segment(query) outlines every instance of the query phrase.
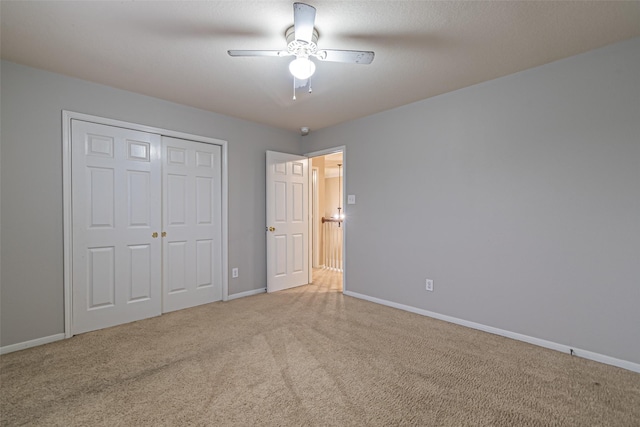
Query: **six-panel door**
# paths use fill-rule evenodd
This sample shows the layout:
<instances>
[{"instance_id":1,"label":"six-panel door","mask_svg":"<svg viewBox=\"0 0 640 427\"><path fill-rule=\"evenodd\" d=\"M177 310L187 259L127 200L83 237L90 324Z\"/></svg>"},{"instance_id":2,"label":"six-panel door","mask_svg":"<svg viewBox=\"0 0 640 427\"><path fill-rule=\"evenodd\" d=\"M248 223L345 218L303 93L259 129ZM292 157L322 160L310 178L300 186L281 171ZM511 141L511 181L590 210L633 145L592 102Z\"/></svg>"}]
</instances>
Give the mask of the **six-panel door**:
<instances>
[{"instance_id":1,"label":"six-panel door","mask_svg":"<svg viewBox=\"0 0 640 427\"><path fill-rule=\"evenodd\" d=\"M308 158L290 154L267 151L266 158L266 165L267 247L267 292L273 292L309 283L308 250L309 245L308 238Z\"/></svg>"},{"instance_id":2,"label":"six-panel door","mask_svg":"<svg viewBox=\"0 0 640 427\"><path fill-rule=\"evenodd\" d=\"M76 334L159 315L164 312L220 300L222 295L221 184L221 146L163 137L154 134L76 120L72 120L72 333Z\"/></svg>"},{"instance_id":3,"label":"six-panel door","mask_svg":"<svg viewBox=\"0 0 640 427\"><path fill-rule=\"evenodd\" d=\"M175 138L162 137L163 163L163 196L164 202L163 229L166 233L163 243L163 311L167 312L222 299L221 230L221 151L219 146L199 143Z\"/></svg>"},{"instance_id":4,"label":"six-panel door","mask_svg":"<svg viewBox=\"0 0 640 427\"><path fill-rule=\"evenodd\" d=\"M160 231L161 223L161 176L160 163L157 158L160 148L160 136L152 134L114 127L72 120L72 173L73 251L72 266L73 310L72 329L74 334L90 331L161 314L161 240L152 236Z\"/></svg>"}]
</instances>

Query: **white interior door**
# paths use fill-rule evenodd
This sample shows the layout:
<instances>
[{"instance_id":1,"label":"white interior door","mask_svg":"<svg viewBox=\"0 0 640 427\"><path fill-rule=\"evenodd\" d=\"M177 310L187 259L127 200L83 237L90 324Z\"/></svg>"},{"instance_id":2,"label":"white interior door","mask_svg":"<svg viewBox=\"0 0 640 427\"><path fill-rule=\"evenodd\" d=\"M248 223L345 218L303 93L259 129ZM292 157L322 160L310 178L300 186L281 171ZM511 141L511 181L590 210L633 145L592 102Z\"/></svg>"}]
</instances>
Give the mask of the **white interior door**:
<instances>
[{"instance_id":1,"label":"white interior door","mask_svg":"<svg viewBox=\"0 0 640 427\"><path fill-rule=\"evenodd\" d=\"M73 217L72 242L72 332L76 334L155 316L161 314L161 240L159 236L161 221L161 176L159 156L160 150L160 136L153 134L75 120L72 120L72 213Z\"/></svg>"},{"instance_id":2,"label":"white interior door","mask_svg":"<svg viewBox=\"0 0 640 427\"><path fill-rule=\"evenodd\" d=\"M162 137L163 163L163 202L164 206L163 223L163 261L163 313L220 300L222 299L221 181L221 146L167 137Z\"/></svg>"},{"instance_id":3,"label":"white interior door","mask_svg":"<svg viewBox=\"0 0 640 427\"><path fill-rule=\"evenodd\" d=\"M266 156L266 183L267 257L267 293L307 284L309 279L308 205L309 207L308 159L303 156L267 151Z\"/></svg>"}]
</instances>

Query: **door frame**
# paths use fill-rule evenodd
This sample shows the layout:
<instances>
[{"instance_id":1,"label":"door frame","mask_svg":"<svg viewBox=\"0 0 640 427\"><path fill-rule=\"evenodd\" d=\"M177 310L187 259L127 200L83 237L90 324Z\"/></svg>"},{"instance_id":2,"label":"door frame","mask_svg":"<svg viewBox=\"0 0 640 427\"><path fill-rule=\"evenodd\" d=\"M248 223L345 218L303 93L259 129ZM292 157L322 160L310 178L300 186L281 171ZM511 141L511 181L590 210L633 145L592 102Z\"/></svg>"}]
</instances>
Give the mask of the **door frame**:
<instances>
[{"instance_id":1,"label":"door frame","mask_svg":"<svg viewBox=\"0 0 640 427\"><path fill-rule=\"evenodd\" d=\"M310 186L310 196L311 202L310 219L313 221L310 227L311 231L311 236L310 240L312 248L311 253L312 263L310 266L312 269L320 265L319 258L319 239L318 237L319 233L317 220L319 216L318 201L319 203L318 186L318 176L319 168L310 166L311 175Z\"/></svg>"},{"instance_id":2,"label":"door frame","mask_svg":"<svg viewBox=\"0 0 640 427\"><path fill-rule=\"evenodd\" d=\"M72 211L71 141L71 120L78 120L150 133L209 144L221 146L221 228L222 251L221 255L222 269L222 301L228 301L228 165L227 156L228 150L227 141L193 134L118 120L65 110L62 110L62 145L63 153L62 157L63 175L63 245L64 297L64 332L65 338L73 337L72 324L72 234L73 230Z\"/></svg>"},{"instance_id":3,"label":"door frame","mask_svg":"<svg viewBox=\"0 0 640 427\"><path fill-rule=\"evenodd\" d=\"M336 153L342 151L343 161L342 189L341 187L342 197L341 203L346 220L342 224L343 228L342 251L342 266L343 270L342 275L342 291L344 294L347 290L347 279L346 256L348 221L348 217L347 213L348 209L345 202L346 198L346 193L345 193L347 177L347 159L346 146L343 145L303 154L310 160L314 157L318 157ZM311 265L313 254L313 242L309 238L309 265ZM309 268L309 283L312 283L312 275L313 269ZM309 220L309 231L311 236L313 224ZM309 188L311 189L312 183L311 178L311 174L309 174ZM311 209L311 200L309 200L309 209Z\"/></svg>"}]
</instances>

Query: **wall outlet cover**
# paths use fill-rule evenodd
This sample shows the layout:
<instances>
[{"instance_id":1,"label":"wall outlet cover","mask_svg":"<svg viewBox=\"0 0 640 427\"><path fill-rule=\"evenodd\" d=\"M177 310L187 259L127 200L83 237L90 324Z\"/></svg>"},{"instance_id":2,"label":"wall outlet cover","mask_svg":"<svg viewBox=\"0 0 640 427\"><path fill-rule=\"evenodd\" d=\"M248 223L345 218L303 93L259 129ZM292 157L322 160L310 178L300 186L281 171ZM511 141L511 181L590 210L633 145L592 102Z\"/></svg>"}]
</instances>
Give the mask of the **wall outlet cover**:
<instances>
[{"instance_id":1,"label":"wall outlet cover","mask_svg":"<svg viewBox=\"0 0 640 427\"><path fill-rule=\"evenodd\" d=\"M431 279L426 279L426 290L429 291L433 291L433 280Z\"/></svg>"}]
</instances>

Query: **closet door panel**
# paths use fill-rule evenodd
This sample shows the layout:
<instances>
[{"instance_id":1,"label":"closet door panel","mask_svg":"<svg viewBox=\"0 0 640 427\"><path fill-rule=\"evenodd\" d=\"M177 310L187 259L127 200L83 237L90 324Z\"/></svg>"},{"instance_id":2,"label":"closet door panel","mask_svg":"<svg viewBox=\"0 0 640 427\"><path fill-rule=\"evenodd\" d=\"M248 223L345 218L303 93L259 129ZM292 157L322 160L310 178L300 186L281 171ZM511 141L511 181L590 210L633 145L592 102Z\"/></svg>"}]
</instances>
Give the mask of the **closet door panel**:
<instances>
[{"instance_id":1,"label":"closet door panel","mask_svg":"<svg viewBox=\"0 0 640 427\"><path fill-rule=\"evenodd\" d=\"M164 250L163 263L164 274L163 307L164 312L172 311L220 300L222 299L222 281L221 202L221 150L220 146L167 137L162 137L163 167L164 230L167 234L163 239ZM180 251L175 250L179 245Z\"/></svg>"},{"instance_id":2,"label":"closet door panel","mask_svg":"<svg viewBox=\"0 0 640 427\"><path fill-rule=\"evenodd\" d=\"M161 163L157 156L161 147L161 139L158 135L72 119L72 160L71 165L72 187L72 333L77 334L155 316L161 314L161 240L159 236L161 224Z\"/></svg>"}]
</instances>

